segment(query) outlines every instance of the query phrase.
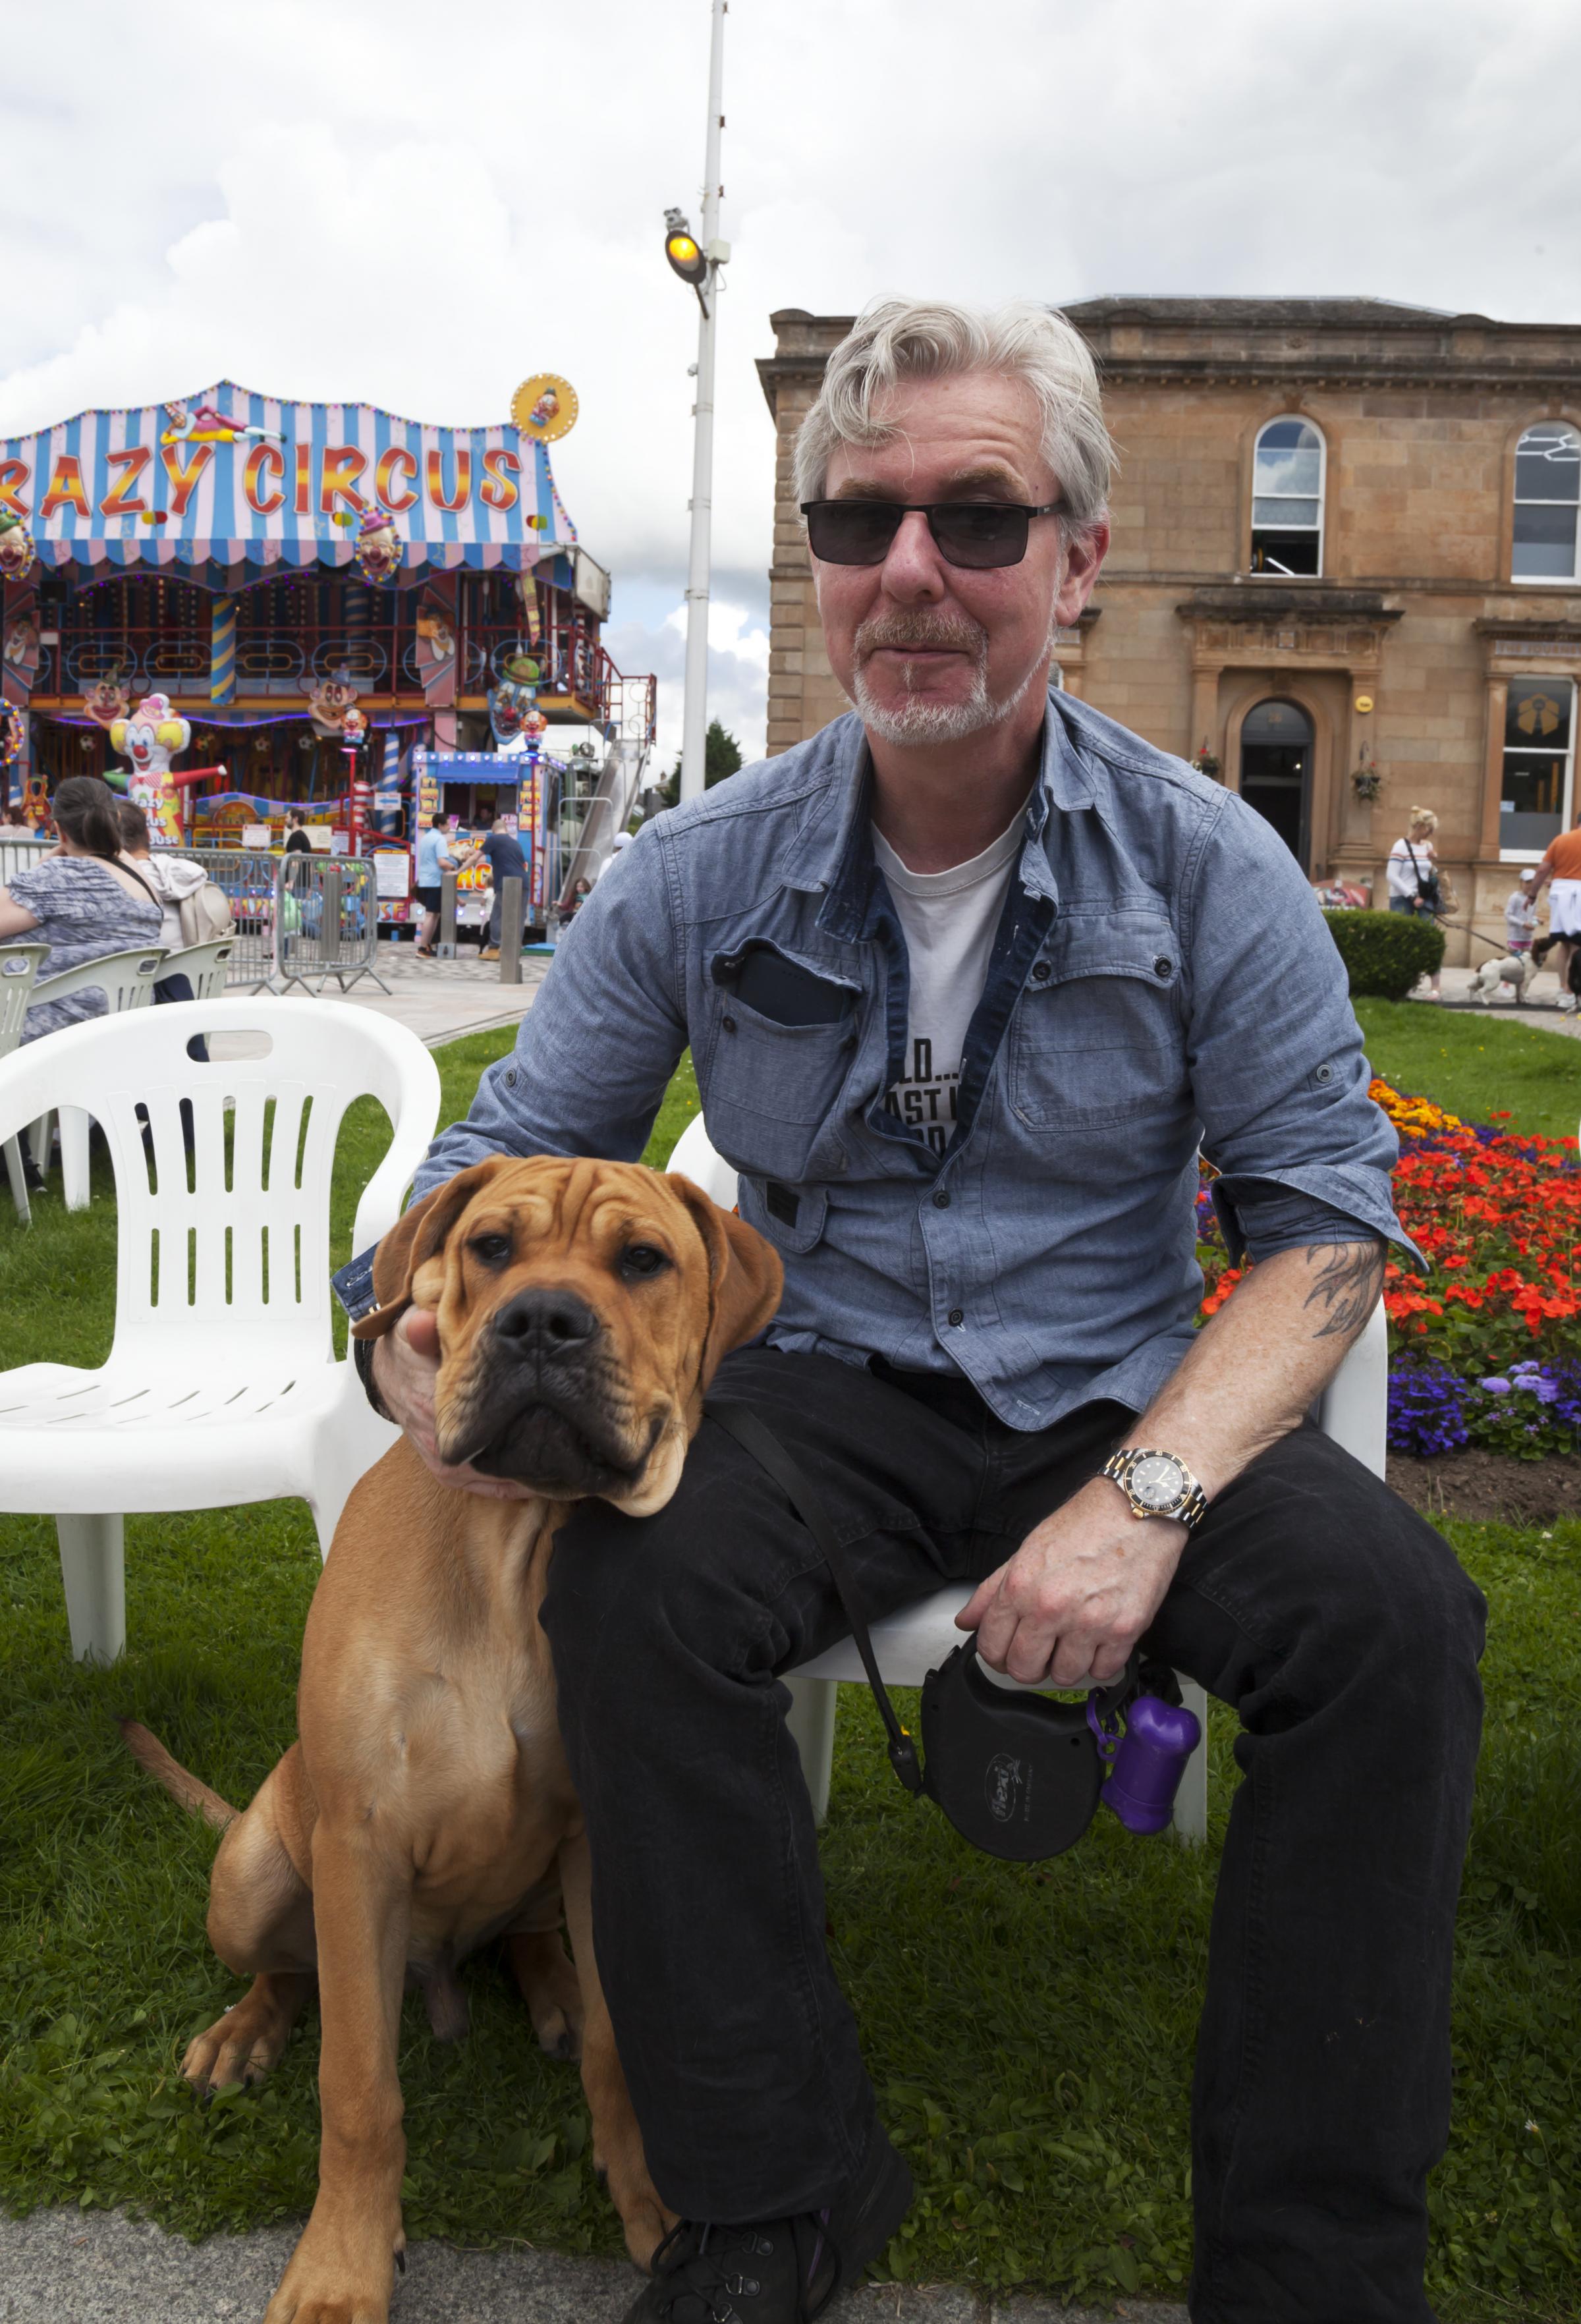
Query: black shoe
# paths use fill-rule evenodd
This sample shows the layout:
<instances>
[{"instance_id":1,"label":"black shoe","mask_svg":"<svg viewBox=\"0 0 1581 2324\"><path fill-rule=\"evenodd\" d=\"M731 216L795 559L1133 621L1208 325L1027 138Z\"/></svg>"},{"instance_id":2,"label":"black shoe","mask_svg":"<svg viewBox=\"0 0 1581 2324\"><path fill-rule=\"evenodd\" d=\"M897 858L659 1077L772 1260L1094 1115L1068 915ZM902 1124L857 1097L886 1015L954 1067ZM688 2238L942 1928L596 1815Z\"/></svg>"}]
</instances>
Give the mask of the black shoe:
<instances>
[{"instance_id":1,"label":"black shoe","mask_svg":"<svg viewBox=\"0 0 1581 2324\"><path fill-rule=\"evenodd\" d=\"M897 2231L913 2199L911 2170L880 2129L874 2133L859 2181L837 2203L821 2212L744 2226L721 2226L683 2221L664 2239L654 2255L652 2277L627 2313L624 2324L808 2324L821 2314L839 2290L855 2286Z\"/></svg>"}]
</instances>

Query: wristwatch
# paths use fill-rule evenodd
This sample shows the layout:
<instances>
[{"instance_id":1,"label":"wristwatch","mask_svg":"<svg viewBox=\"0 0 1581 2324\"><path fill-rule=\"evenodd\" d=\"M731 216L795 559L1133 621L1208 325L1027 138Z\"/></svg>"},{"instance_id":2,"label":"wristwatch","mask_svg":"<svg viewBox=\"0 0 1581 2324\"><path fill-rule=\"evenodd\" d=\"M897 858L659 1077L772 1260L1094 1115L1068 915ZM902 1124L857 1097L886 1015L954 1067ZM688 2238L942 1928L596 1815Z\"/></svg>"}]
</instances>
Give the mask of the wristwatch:
<instances>
[{"instance_id":1,"label":"wristwatch","mask_svg":"<svg viewBox=\"0 0 1581 2324\"><path fill-rule=\"evenodd\" d=\"M1187 1465L1177 1456L1157 1449L1124 1448L1116 1451L1105 1464L1101 1474L1115 1482L1125 1495L1136 1518L1163 1517L1194 1528L1206 1512L1207 1501L1201 1487Z\"/></svg>"}]
</instances>

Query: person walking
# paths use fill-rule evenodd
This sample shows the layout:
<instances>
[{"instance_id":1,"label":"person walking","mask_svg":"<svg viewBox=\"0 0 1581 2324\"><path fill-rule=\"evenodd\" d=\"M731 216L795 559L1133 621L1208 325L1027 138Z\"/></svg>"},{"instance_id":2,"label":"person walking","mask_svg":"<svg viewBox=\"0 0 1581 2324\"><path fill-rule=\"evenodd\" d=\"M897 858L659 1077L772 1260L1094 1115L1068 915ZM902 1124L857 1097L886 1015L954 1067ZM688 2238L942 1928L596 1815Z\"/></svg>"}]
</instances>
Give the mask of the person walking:
<instances>
[{"instance_id":1,"label":"person walking","mask_svg":"<svg viewBox=\"0 0 1581 2324\"><path fill-rule=\"evenodd\" d=\"M160 942L163 904L139 869L125 863L116 795L97 777L74 776L62 780L53 798L53 816L60 844L35 864L14 874L8 887L0 890L0 943L36 934L51 946L37 982L107 954ZM58 1001L35 1003L26 1013L22 1038L24 1044L67 1026L106 1012L106 993L90 988Z\"/></svg>"},{"instance_id":2,"label":"person walking","mask_svg":"<svg viewBox=\"0 0 1581 2324\"><path fill-rule=\"evenodd\" d=\"M311 853L310 843L307 835L308 818L305 811L300 807L290 809L287 817L288 835L285 841L283 852L287 854Z\"/></svg>"},{"instance_id":3,"label":"person walking","mask_svg":"<svg viewBox=\"0 0 1581 2324\"><path fill-rule=\"evenodd\" d=\"M430 816L429 827L420 834L417 845L414 894L424 913L414 951L417 957L433 958L442 899L442 881L445 872L458 870L461 860L451 845L445 816L437 812Z\"/></svg>"},{"instance_id":4,"label":"person walking","mask_svg":"<svg viewBox=\"0 0 1581 2324\"><path fill-rule=\"evenodd\" d=\"M1538 919L1535 883L1537 876L1535 867L1527 867L1521 872L1517 884L1507 898L1504 911L1507 949L1512 955L1522 956L1530 952Z\"/></svg>"},{"instance_id":5,"label":"person walking","mask_svg":"<svg viewBox=\"0 0 1581 2324\"><path fill-rule=\"evenodd\" d=\"M984 1662L1027 1684L1086 1688L1115 1679L1140 1642L1241 1718L1197 2049L1192 2131L1196 2324L1428 2324L1427 2182L1450 2127L1453 1924L1477 1757L1484 1603L1444 1537L1311 1423L1308 1412L1378 1306L1390 1248L1421 1264L1390 1202L1396 1135L1375 1104L1344 968L1296 859L1244 800L1049 682L1053 636L1077 624L1107 550L1111 454L1091 353L1066 318L1029 302L995 314L893 300L868 310L833 351L793 456L824 643L852 715L645 825L577 913L514 1045L416 1171L440 1239L456 1175L500 1154L560 1157L568 1204L591 1202L598 1157L636 1159L688 1047L711 1141L738 1174L739 1213L782 1258L784 1299L759 1341L723 1358L710 1393L754 1406L810 1478L874 1622L955 1583ZM558 1533L541 1614L592 1863L596 1960L654 2185L677 2220L627 2324L808 2324L885 2248L912 2199L827 1950L817 1831L780 1681L849 1629L819 1545L766 1471L706 1416L667 1502L640 1514L585 1499ZM372 1396L447 1486L509 1499L511 1457L436 1414L439 1319L411 1305L357 1358ZM1257 1264L1200 1332L1195 1247L1200 1146L1231 1248ZM512 1358L522 1410L564 1427L547 1309ZM608 1261L639 1281L677 1259L647 1234Z\"/></svg>"},{"instance_id":6,"label":"person walking","mask_svg":"<svg viewBox=\"0 0 1581 2324\"><path fill-rule=\"evenodd\" d=\"M1408 914L1436 920L1444 911L1444 897L1433 836L1439 820L1434 809L1414 807L1406 835L1393 844L1387 862L1390 912ZM1440 969L1430 972L1429 991L1435 1000L1441 999Z\"/></svg>"},{"instance_id":7,"label":"person walking","mask_svg":"<svg viewBox=\"0 0 1581 2324\"><path fill-rule=\"evenodd\" d=\"M1577 997L1571 987L1571 963L1581 949L1581 819L1579 816L1575 827L1554 837L1537 870L1532 890L1534 902L1545 885L1549 885L1549 931L1560 940L1555 949L1555 964L1559 980L1559 1010L1573 1012L1578 1008Z\"/></svg>"}]
</instances>

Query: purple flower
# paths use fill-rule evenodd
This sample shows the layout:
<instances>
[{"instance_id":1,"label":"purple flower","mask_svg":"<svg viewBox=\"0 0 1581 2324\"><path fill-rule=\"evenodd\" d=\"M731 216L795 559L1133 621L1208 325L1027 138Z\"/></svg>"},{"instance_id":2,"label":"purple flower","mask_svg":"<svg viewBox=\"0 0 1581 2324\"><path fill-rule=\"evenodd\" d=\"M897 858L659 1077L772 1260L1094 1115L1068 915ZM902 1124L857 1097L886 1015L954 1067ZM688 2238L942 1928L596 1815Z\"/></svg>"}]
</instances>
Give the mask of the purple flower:
<instances>
[{"instance_id":1,"label":"purple flower","mask_svg":"<svg viewBox=\"0 0 1581 2324\"><path fill-rule=\"evenodd\" d=\"M1512 1381L1508 1379L1496 1376L1483 1378L1479 1384L1483 1390L1493 1394L1504 1395L1512 1392Z\"/></svg>"},{"instance_id":2,"label":"purple flower","mask_svg":"<svg viewBox=\"0 0 1581 2324\"><path fill-rule=\"evenodd\" d=\"M1455 1450L1467 1443L1470 1433L1465 1416L1466 1385L1447 1363L1430 1361L1396 1363L1390 1376L1387 1439L1391 1450L1426 1457Z\"/></svg>"}]
</instances>

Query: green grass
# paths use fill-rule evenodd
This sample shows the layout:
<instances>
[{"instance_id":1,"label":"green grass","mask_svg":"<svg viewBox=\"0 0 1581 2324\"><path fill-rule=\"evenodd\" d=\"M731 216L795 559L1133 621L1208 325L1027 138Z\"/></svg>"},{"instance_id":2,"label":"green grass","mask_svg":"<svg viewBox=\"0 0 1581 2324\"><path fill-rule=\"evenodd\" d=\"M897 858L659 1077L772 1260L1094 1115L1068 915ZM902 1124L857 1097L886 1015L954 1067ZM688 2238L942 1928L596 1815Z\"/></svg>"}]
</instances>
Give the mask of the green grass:
<instances>
[{"instance_id":1,"label":"green grass","mask_svg":"<svg viewBox=\"0 0 1581 2324\"><path fill-rule=\"evenodd\" d=\"M1360 999L1354 1004L1373 1072L1409 1093L1425 1094L1467 1120L1486 1121L1497 1111L1510 1111L1514 1131L1576 1139L1581 1114L1581 1040L1508 1021L1508 1012L1453 1013L1425 1003Z\"/></svg>"},{"instance_id":2,"label":"green grass","mask_svg":"<svg viewBox=\"0 0 1581 2324\"><path fill-rule=\"evenodd\" d=\"M198 2107L174 2072L185 2042L242 1989L209 1952L202 1928L213 1835L180 1813L125 1756L112 1714L130 1708L228 1798L245 1800L292 1736L298 1645L319 1563L306 1508L285 1504L127 1522L128 1655L111 1673L72 1665L50 1523L0 1519L0 2202L126 2205L190 2235L305 2213L316 2184L318 2021L310 2015L264 2089ZM894 1786L866 1696L845 1689L824 1862L834 1950L891 2126L917 2170L920 2198L888 2263L904 2277L1179 2296L1189 2258L1188 2093L1216 1859L1235 1774L1228 1718L1216 1720L1209 1847L1200 1853L1132 1840L1105 1817L1071 1855L1040 1870L992 1864ZM1487 1739L1457 1943L1455 2135L1433 2185L1432 2296L1449 2324L1581 2324L1576 2205L1581 2163L1581 1522L1541 1531L1447 1527L1493 1605ZM575 2070L543 2059L496 1961L482 1956L463 1970L474 2010L471 2040L441 2049L414 2001L403 2019L409 2234L614 2253L620 2239L586 2157L586 2117ZM89 1213L68 1218L46 1197L31 1238L0 1217L0 1297L10 1362L48 1353L88 1361L107 1342L114 1211L102 1186ZM464 1110L479 1069L509 1043L490 1033L439 1053L447 1118ZM336 1219L345 1245L353 1182L376 1157L379 1123L370 1111L347 1122ZM649 1157L661 1161L697 1102L689 1074L678 1078Z\"/></svg>"}]
</instances>

